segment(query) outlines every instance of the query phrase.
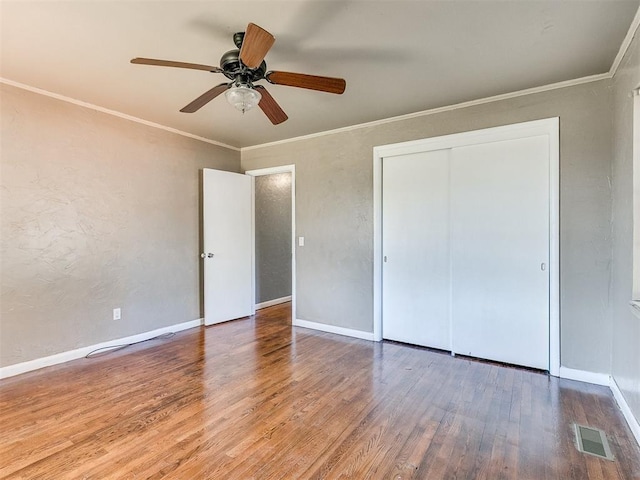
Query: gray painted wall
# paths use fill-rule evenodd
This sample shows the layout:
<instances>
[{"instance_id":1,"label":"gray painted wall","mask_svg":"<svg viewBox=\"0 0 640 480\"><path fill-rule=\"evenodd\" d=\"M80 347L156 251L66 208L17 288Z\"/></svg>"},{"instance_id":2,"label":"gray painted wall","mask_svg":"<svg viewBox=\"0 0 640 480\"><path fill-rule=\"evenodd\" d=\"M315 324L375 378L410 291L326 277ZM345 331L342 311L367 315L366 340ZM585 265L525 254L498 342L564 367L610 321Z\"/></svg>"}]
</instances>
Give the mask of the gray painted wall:
<instances>
[{"instance_id":1,"label":"gray painted wall","mask_svg":"<svg viewBox=\"0 0 640 480\"><path fill-rule=\"evenodd\" d=\"M256 304L284 297L291 296L291 265L292 253L291 246L292 238L291 223L292 219L291 202L291 173L280 173L255 177L255 232Z\"/></svg>"},{"instance_id":2,"label":"gray painted wall","mask_svg":"<svg viewBox=\"0 0 640 480\"><path fill-rule=\"evenodd\" d=\"M631 299L632 289L633 239L633 183L633 150L632 139L633 117L633 99L630 95L632 90L640 86L640 35L636 34L634 41L619 68L613 80L613 103L614 107L613 138L613 271L612 294L613 328L612 374L636 418L640 420L640 319L632 313L628 303Z\"/></svg>"},{"instance_id":3,"label":"gray painted wall","mask_svg":"<svg viewBox=\"0 0 640 480\"><path fill-rule=\"evenodd\" d=\"M203 167L239 171L240 153L5 85L0 85L1 152L0 225L1 290L0 305L0 367L203 317L200 295L200 172ZM122 307L122 320L113 321L111 310L116 307Z\"/></svg>"},{"instance_id":4,"label":"gray painted wall","mask_svg":"<svg viewBox=\"0 0 640 480\"><path fill-rule=\"evenodd\" d=\"M609 81L605 80L466 108L280 144L243 150L241 167L245 170L291 164L296 164L296 234L305 236L306 246L296 248L297 316L301 319L369 332L373 330L373 237L372 150L375 146L544 118L559 116L561 133L560 187L561 203L561 361L564 366L587 371L609 373L611 357L611 315L609 303L611 248L611 194L609 185L611 169L611 100Z\"/></svg>"}]
</instances>

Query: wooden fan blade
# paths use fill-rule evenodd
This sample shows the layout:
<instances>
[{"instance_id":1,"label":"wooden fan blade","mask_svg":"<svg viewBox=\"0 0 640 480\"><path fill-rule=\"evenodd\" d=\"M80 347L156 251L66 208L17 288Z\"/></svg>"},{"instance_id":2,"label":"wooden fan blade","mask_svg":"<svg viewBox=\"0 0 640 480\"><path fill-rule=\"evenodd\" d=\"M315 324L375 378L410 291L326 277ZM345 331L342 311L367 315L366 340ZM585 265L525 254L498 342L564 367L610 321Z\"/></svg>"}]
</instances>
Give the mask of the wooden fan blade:
<instances>
[{"instance_id":1,"label":"wooden fan blade","mask_svg":"<svg viewBox=\"0 0 640 480\"><path fill-rule=\"evenodd\" d=\"M261 99L259 103L259 106L264 113L275 126L282 123L288 119L288 117L268 91L262 86L255 86L255 89L261 93Z\"/></svg>"},{"instance_id":2,"label":"wooden fan blade","mask_svg":"<svg viewBox=\"0 0 640 480\"><path fill-rule=\"evenodd\" d=\"M215 73L220 73L223 71L218 67L206 65L164 60L145 58L135 58L130 61L133 64L138 64L160 66L175 67L180 68L193 69L207 71Z\"/></svg>"},{"instance_id":3,"label":"wooden fan blade","mask_svg":"<svg viewBox=\"0 0 640 480\"><path fill-rule=\"evenodd\" d=\"M228 89L229 84L224 83L214 87L181 109L180 112L188 113L192 113L198 110L206 104L222 93Z\"/></svg>"},{"instance_id":4,"label":"wooden fan blade","mask_svg":"<svg viewBox=\"0 0 640 480\"><path fill-rule=\"evenodd\" d=\"M327 77L279 71L274 71L266 73L266 78L269 82L274 84L290 86L320 91L337 94L341 94L345 91L346 85L346 80L339 78Z\"/></svg>"},{"instance_id":5,"label":"wooden fan blade","mask_svg":"<svg viewBox=\"0 0 640 480\"><path fill-rule=\"evenodd\" d=\"M268 32L257 25L249 23L246 30L240 51L239 57L243 64L252 69L259 67L267 53L275 42L275 37Z\"/></svg>"}]
</instances>

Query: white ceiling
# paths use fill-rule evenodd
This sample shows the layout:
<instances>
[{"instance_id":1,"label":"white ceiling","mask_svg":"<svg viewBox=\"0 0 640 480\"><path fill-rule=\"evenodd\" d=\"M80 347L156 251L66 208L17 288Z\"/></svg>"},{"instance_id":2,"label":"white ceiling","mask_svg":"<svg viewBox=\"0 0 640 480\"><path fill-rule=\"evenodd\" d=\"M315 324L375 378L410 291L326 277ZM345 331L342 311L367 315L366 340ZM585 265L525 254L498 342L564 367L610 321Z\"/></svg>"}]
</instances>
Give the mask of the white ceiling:
<instances>
[{"instance_id":1,"label":"white ceiling","mask_svg":"<svg viewBox=\"0 0 640 480\"><path fill-rule=\"evenodd\" d=\"M237 147L269 142L608 72L640 4L640 0L627 0L379 1L333 1L329 0L251 1L9 1L1 0L1 77ZM220 96L194 114L179 113L179 109L213 86L226 80L222 75L200 71L129 64L130 59L136 56L217 65L223 52L233 49L232 33L244 30L248 22L256 23L276 36L276 42L266 58L269 69L346 78L347 89L343 96L268 84L268 89L288 115L289 121L274 127L258 108L242 116Z\"/></svg>"}]
</instances>

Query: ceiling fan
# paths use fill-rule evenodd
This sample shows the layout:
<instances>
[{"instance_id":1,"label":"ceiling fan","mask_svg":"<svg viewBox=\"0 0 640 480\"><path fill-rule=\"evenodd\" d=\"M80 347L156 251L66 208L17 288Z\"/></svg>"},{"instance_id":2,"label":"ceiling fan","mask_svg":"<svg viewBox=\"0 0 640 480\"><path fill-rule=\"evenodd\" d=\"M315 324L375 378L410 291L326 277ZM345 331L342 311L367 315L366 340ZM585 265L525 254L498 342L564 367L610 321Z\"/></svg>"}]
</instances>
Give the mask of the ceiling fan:
<instances>
[{"instance_id":1,"label":"ceiling fan","mask_svg":"<svg viewBox=\"0 0 640 480\"><path fill-rule=\"evenodd\" d=\"M233 35L233 40L237 48L225 53L220 60L220 67L206 65L146 58L133 58L130 63L139 64L183 68L208 71L214 73L221 73L232 81L217 85L184 107L179 111L187 113L193 113L224 92L227 99L237 109L244 112L258 105L271 122L276 126L289 118L275 100L263 86L253 84L263 79L272 84L290 86L337 94L342 94L346 87L345 79L279 71L268 71L264 58L274 43L276 38L258 25L249 23L245 32L238 32Z\"/></svg>"}]
</instances>

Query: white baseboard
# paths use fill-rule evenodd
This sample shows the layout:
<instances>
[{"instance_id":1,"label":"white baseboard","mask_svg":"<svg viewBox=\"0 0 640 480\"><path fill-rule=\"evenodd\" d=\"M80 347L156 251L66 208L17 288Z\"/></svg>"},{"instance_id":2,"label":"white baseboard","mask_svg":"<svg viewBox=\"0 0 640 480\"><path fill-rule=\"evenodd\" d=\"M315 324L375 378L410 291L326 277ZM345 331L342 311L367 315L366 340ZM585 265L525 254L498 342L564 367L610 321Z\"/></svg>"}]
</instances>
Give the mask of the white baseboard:
<instances>
[{"instance_id":1,"label":"white baseboard","mask_svg":"<svg viewBox=\"0 0 640 480\"><path fill-rule=\"evenodd\" d=\"M164 327L154 330L89 346L44 357L0 368L0 379L10 377L31 371L84 357L89 353L97 349L118 345L127 344L146 340L165 333L181 331L203 325L203 319L198 319L170 326Z\"/></svg>"},{"instance_id":2,"label":"white baseboard","mask_svg":"<svg viewBox=\"0 0 640 480\"><path fill-rule=\"evenodd\" d=\"M285 296L287 297L283 297L263 302L255 305L255 309L257 310L284 303L288 302L292 300L292 296Z\"/></svg>"},{"instance_id":3,"label":"white baseboard","mask_svg":"<svg viewBox=\"0 0 640 480\"><path fill-rule=\"evenodd\" d=\"M562 378L580 381L609 387L627 423L639 445L640 445L640 425L635 417L613 377L607 374L597 373L573 369L561 366L560 369L560 377Z\"/></svg>"},{"instance_id":4,"label":"white baseboard","mask_svg":"<svg viewBox=\"0 0 640 480\"><path fill-rule=\"evenodd\" d=\"M603 373L598 373L568 368L561 365L559 377L561 378L580 381L599 385L608 386L610 385L610 375Z\"/></svg>"},{"instance_id":5,"label":"white baseboard","mask_svg":"<svg viewBox=\"0 0 640 480\"><path fill-rule=\"evenodd\" d=\"M613 377L611 377L610 388L616 401L624 416L638 444L640 445L640 424L634 415L631 409L618 386Z\"/></svg>"},{"instance_id":6,"label":"white baseboard","mask_svg":"<svg viewBox=\"0 0 640 480\"><path fill-rule=\"evenodd\" d=\"M331 333L372 341L374 340L374 334L371 332L367 332L331 325L304 320L294 319L292 323L295 326Z\"/></svg>"}]
</instances>

